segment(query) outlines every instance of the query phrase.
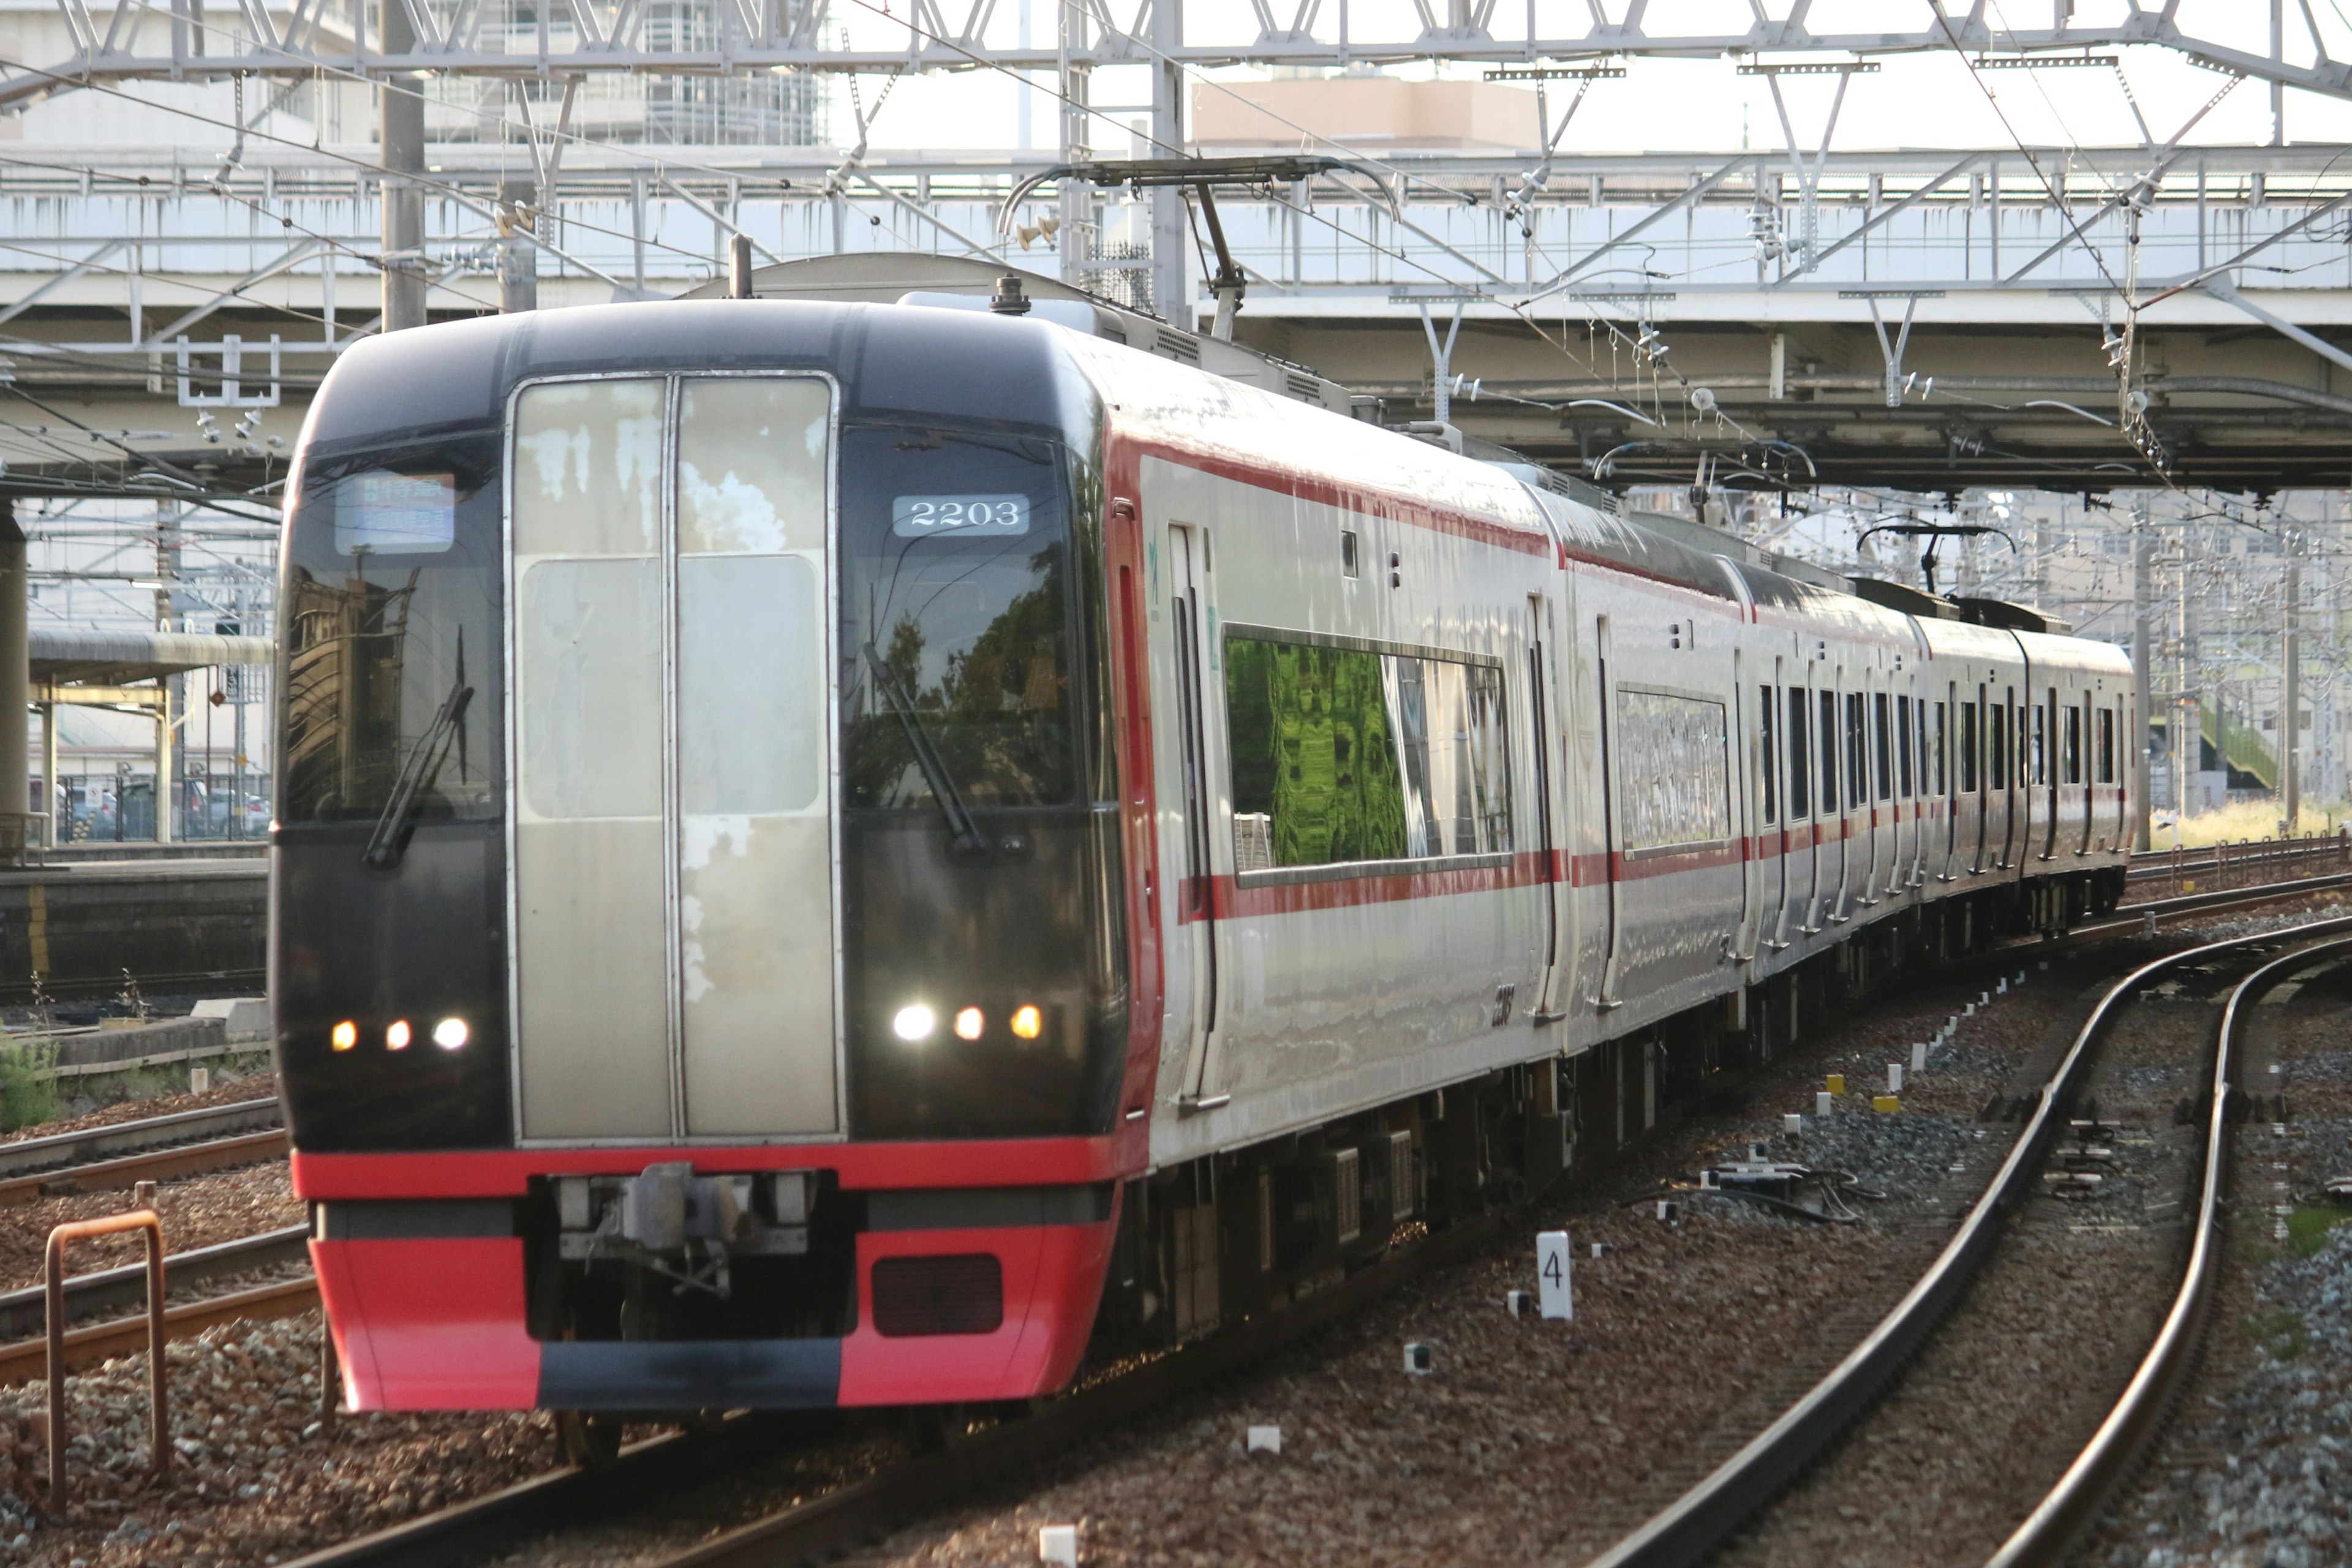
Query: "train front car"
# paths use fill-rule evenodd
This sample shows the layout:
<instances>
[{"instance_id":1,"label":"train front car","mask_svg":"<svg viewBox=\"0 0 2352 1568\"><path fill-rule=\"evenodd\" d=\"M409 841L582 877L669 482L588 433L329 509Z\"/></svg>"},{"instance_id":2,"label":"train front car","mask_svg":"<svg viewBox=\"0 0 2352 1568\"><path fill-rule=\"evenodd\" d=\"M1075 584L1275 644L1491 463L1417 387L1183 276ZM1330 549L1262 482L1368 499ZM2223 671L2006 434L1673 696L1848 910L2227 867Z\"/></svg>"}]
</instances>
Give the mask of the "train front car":
<instances>
[{"instance_id":1,"label":"train front car","mask_svg":"<svg viewBox=\"0 0 2352 1568\"><path fill-rule=\"evenodd\" d=\"M644 1410L992 1400L1026 1396L1066 1382L1087 1339L1111 1243L1116 1176L1140 1163L1142 1131L1114 1117L1129 1061L1122 862L1101 628L1099 405L1045 330L972 313L732 300L567 310L415 330L354 347L320 389L299 451L284 549L280 809L273 860L273 995L297 1188L316 1215L313 1255L355 1407Z\"/></svg>"}]
</instances>

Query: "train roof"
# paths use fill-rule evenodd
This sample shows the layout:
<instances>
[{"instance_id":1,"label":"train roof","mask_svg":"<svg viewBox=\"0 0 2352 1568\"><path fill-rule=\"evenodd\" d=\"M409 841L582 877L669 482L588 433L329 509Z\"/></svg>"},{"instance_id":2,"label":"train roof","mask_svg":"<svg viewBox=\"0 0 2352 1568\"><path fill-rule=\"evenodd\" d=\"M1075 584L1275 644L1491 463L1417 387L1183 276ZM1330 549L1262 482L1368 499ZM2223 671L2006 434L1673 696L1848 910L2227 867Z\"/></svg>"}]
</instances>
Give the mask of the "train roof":
<instances>
[{"instance_id":1,"label":"train roof","mask_svg":"<svg viewBox=\"0 0 2352 1568\"><path fill-rule=\"evenodd\" d=\"M305 437L323 443L495 426L515 384L533 376L674 371L682 362L720 369L824 369L838 376L864 408L1067 428L1087 400L1086 381L1134 418L1151 420L1268 467L1295 465L1303 442L1281 413L1311 420L1318 468L1409 505L1456 510L1537 547L1554 542L1568 559L1661 581L1704 595L1838 625L1857 636L1916 642L1915 620L1937 650L2016 648L2007 634L2063 633L2065 627L2030 609L1983 600L1944 600L1875 580L1853 584L1685 519L1620 515L1607 494L1499 447L1420 438L1365 417L1377 410L1337 384L1241 346L1185 332L1033 274L1042 301L1028 318L969 308L974 266L994 277L1002 266L972 263L945 274L921 265L952 258L912 258L887 278L872 275L874 258L836 258L762 269L753 300L703 297L485 316L362 340L341 356L314 401Z\"/></svg>"}]
</instances>

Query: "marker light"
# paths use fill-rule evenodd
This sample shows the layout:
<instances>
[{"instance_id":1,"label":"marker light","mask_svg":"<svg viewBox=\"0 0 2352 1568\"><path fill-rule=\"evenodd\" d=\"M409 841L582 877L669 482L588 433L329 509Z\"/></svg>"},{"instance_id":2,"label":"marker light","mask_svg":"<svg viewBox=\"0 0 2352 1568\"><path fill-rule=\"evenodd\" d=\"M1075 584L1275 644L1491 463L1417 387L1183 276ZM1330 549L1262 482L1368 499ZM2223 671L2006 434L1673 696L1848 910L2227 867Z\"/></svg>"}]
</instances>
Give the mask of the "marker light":
<instances>
[{"instance_id":1,"label":"marker light","mask_svg":"<svg viewBox=\"0 0 2352 1568\"><path fill-rule=\"evenodd\" d=\"M394 1051L405 1049L411 1042L412 1037L411 1026L405 1019L394 1021L387 1028L385 1037L387 1047Z\"/></svg>"},{"instance_id":2,"label":"marker light","mask_svg":"<svg viewBox=\"0 0 2352 1568\"><path fill-rule=\"evenodd\" d=\"M347 1020L337 1023L332 1028L331 1037L331 1046L334 1050L340 1052L352 1050L356 1046L357 1033L355 1023Z\"/></svg>"},{"instance_id":3,"label":"marker light","mask_svg":"<svg viewBox=\"0 0 2352 1568\"><path fill-rule=\"evenodd\" d=\"M936 1016L931 1008L919 1004L913 1004L901 1008L894 1016L893 1028L898 1037L909 1042L919 1041L929 1037L936 1028Z\"/></svg>"},{"instance_id":4,"label":"marker light","mask_svg":"<svg viewBox=\"0 0 2352 1568\"><path fill-rule=\"evenodd\" d=\"M969 1041L978 1040L983 1032L984 1019L981 1010L975 1007L965 1007L957 1013L954 1022L954 1032L960 1038Z\"/></svg>"},{"instance_id":5,"label":"marker light","mask_svg":"<svg viewBox=\"0 0 2352 1568\"><path fill-rule=\"evenodd\" d=\"M1037 1006L1025 1005L1015 1010L1011 1018L1011 1029L1019 1038L1034 1040L1042 1033L1042 1016Z\"/></svg>"},{"instance_id":6,"label":"marker light","mask_svg":"<svg viewBox=\"0 0 2352 1568\"><path fill-rule=\"evenodd\" d=\"M434 1028L432 1037L436 1045L446 1050L456 1050L467 1044L468 1037L467 1026L462 1018L453 1016L441 1019Z\"/></svg>"}]
</instances>

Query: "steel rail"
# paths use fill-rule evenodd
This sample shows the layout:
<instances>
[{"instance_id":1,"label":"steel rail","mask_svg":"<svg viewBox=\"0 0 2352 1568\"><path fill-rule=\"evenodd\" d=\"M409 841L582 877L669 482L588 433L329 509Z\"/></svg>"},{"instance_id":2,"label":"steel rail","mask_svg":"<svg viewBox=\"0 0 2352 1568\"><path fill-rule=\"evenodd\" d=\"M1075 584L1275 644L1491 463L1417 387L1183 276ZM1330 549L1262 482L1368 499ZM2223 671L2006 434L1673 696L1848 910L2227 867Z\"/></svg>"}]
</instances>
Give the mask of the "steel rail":
<instances>
[{"instance_id":1,"label":"steel rail","mask_svg":"<svg viewBox=\"0 0 2352 1568\"><path fill-rule=\"evenodd\" d=\"M743 1525L657 1562L659 1568L753 1568L824 1553L916 1517L945 1500L1022 1465L1121 1427L1148 1408L1195 1391L1357 1310L1430 1269L1454 1262L1500 1236L1511 1215L1506 1211L1478 1216L1430 1236L1339 1285L1271 1315L1255 1318L1071 1394L1050 1400L1031 1414ZM459 1568L488 1561L526 1536L670 1498L682 1487L711 1479L711 1464L678 1462L709 1453L702 1438L677 1436L638 1446L605 1469L556 1471L466 1504L297 1559L286 1568Z\"/></svg>"},{"instance_id":2,"label":"steel rail","mask_svg":"<svg viewBox=\"0 0 2352 1568\"><path fill-rule=\"evenodd\" d=\"M0 1179L107 1156L142 1152L197 1138L207 1138L276 1127L282 1117L279 1102L274 1096L0 1144Z\"/></svg>"},{"instance_id":3,"label":"steel rail","mask_svg":"<svg viewBox=\"0 0 2352 1568\"><path fill-rule=\"evenodd\" d=\"M2060 938L2013 944L2009 952L2029 949L2046 950L2061 942L2082 943L2123 932L2144 924L2150 916L2159 921L2249 905L2268 903L2319 892L2352 889L2352 872L2328 876L2294 879L2242 888L2120 905L2109 915L2073 928Z\"/></svg>"},{"instance_id":4,"label":"steel rail","mask_svg":"<svg viewBox=\"0 0 2352 1568\"><path fill-rule=\"evenodd\" d=\"M258 1163L286 1154L289 1147L288 1133L281 1128L176 1146L0 1181L0 1206L27 1204L44 1197L100 1191L130 1189L142 1180L164 1180Z\"/></svg>"},{"instance_id":5,"label":"steel rail","mask_svg":"<svg viewBox=\"0 0 2352 1568\"><path fill-rule=\"evenodd\" d=\"M167 1256L167 1293L194 1281L220 1278L308 1260L309 1226L297 1225ZM67 1309L70 1317L80 1318L100 1310L135 1308L145 1301L145 1269L134 1263L79 1276L66 1282ZM40 1333L47 1315L44 1288L33 1286L0 1294L0 1343Z\"/></svg>"},{"instance_id":6,"label":"steel rail","mask_svg":"<svg viewBox=\"0 0 2352 1568\"><path fill-rule=\"evenodd\" d=\"M659 1568L745 1568L816 1555L920 1514L940 1500L1128 1420L1149 1405L1190 1391L1289 1343L1427 1268L1443 1266L1497 1232L1503 1218L1491 1215L1440 1233L1391 1261L1269 1320L1255 1320L1098 1385L1052 1402L1025 1418L749 1524L660 1563ZM533 1535L601 1517L709 1478L727 1453L756 1448L763 1433L810 1413L731 1418L719 1433L679 1434L634 1445L605 1469L555 1469L495 1493L305 1555L286 1568L461 1568L488 1561ZM2144 907L2165 920L2209 909L2289 897L2352 881L2350 875L2165 900ZM2136 907L2128 916L2095 928L2102 937L2140 929L2143 910ZM2234 942L2279 940L2269 932Z\"/></svg>"},{"instance_id":7,"label":"steel rail","mask_svg":"<svg viewBox=\"0 0 2352 1568\"><path fill-rule=\"evenodd\" d=\"M2121 1005L2151 979L2169 969L2248 946L2352 929L2352 917L2342 917L2198 945L2144 963L2110 987L2084 1023L2056 1070L2038 1092L2033 1111L2005 1161L1935 1262L1890 1312L1832 1371L1752 1440L1676 1500L1589 1563L1588 1568L1680 1568L1702 1560L1759 1510L1880 1394L1953 1304L1994 1247L2003 1215L2023 1197L2099 1041Z\"/></svg>"},{"instance_id":8,"label":"steel rail","mask_svg":"<svg viewBox=\"0 0 2352 1568\"><path fill-rule=\"evenodd\" d=\"M283 1318L314 1309L319 1304L316 1280L309 1276L166 1308L163 1323L169 1340L182 1340L220 1323ZM150 1323L145 1314L68 1330L62 1340L68 1368L76 1369L144 1349ZM0 1344L0 1384L21 1383L44 1376L47 1352L47 1339L37 1338Z\"/></svg>"},{"instance_id":9,"label":"steel rail","mask_svg":"<svg viewBox=\"0 0 2352 1568\"><path fill-rule=\"evenodd\" d=\"M2072 1545L2098 1517L2110 1495L2161 1429L2179 1391L2192 1368L2222 1258L2221 1234L2236 1049L2242 1025L2252 1001L2288 973L2352 951L2352 938L2299 948L2265 964L2238 983L2227 1001L2216 1038L2200 1204L2190 1252L2179 1293L2151 1348L2105 1420L2057 1484L1988 1562L1988 1568L2053 1568L2064 1561Z\"/></svg>"}]
</instances>

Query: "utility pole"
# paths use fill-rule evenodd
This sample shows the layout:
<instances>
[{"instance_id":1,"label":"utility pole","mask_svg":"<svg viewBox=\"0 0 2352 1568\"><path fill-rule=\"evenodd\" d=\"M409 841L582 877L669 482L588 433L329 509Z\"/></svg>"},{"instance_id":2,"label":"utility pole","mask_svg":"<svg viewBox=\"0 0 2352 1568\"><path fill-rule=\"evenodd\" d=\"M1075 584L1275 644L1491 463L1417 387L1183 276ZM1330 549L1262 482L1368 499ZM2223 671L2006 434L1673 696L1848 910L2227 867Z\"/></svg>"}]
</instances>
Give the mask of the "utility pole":
<instances>
[{"instance_id":1,"label":"utility pole","mask_svg":"<svg viewBox=\"0 0 2352 1568\"><path fill-rule=\"evenodd\" d=\"M1087 44L1086 13L1067 4L1057 6L1057 83L1061 96L1059 162L1066 163L1087 162L1093 156L1090 103L1090 67L1072 62L1073 50L1083 50ZM1087 273L1098 236L1099 198L1093 187L1083 181L1060 181L1057 244L1062 281L1077 287L1098 287L1099 279Z\"/></svg>"},{"instance_id":2,"label":"utility pole","mask_svg":"<svg viewBox=\"0 0 2352 1568\"><path fill-rule=\"evenodd\" d=\"M424 190L413 178L425 171L425 120L422 79L412 76L387 77L380 85L380 161L385 171L382 180L383 331L398 331L425 324L427 319L424 246ZM381 49L384 56L406 56L415 48L413 26L403 0L379 0Z\"/></svg>"},{"instance_id":3,"label":"utility pole","mask_svg":"<svg viewBox=\"0 0 2352 1568\"><path fill-rule=\"evenodd\" d=\"M2134 615L2133 659L2135 677L2133 712L2132 756L2137 770L2140 797L2134 842L2135 849L2145 851L2152 847L2151 816L2152 804L2148 796L2151 658L2150 616L2151 542L2147 510L2143 506L2133 510L2133 595Z\"/></svg>"},{"instance_id":4,"label":"utility pole","mask_svg":"<svg viewBox=\"0 0 2352 1568\"><path fill-rule=\"evenodd\" d=\"M1167 184L1150 190L1152 310L1169 324L1189 331L1195 326L1187 284L1191 219L1184 188ZM1182 111L1183 71L1172 56L1182 45L1182 0L1150 0L1150 40L1154 55L1151 64L1151 146L1145 154L1152 158L1180 158L1185 156Z\"/></svg>"},{"instance_id":5,"label":"utility pole","mask_svg":"<svg viewBox=\"0 0 2352 1568\"><path fill-rule=\"evenodd\" d=\"M495 210L498 233L497 265L501 313L516 313L537 309L537 247L532 237L535 234L537 184L529 178L502 177L499 184Z\"/></svg>"},{"instance_id":6,"label":"utility pole","mask_svg":"<svg viewBox=\"0 0 2352 1568\"><path fill-rule=\"evenodd\" d=\"M2283 697L2281 720L2282 751L2280 762L2284 836L2294 836L2299 823L2301 784L2299 763L2299 712L2301 695L2299 608L2302 578L2298 540L2289 539L2283 599Z\"/></svg>"}]
</instances>

